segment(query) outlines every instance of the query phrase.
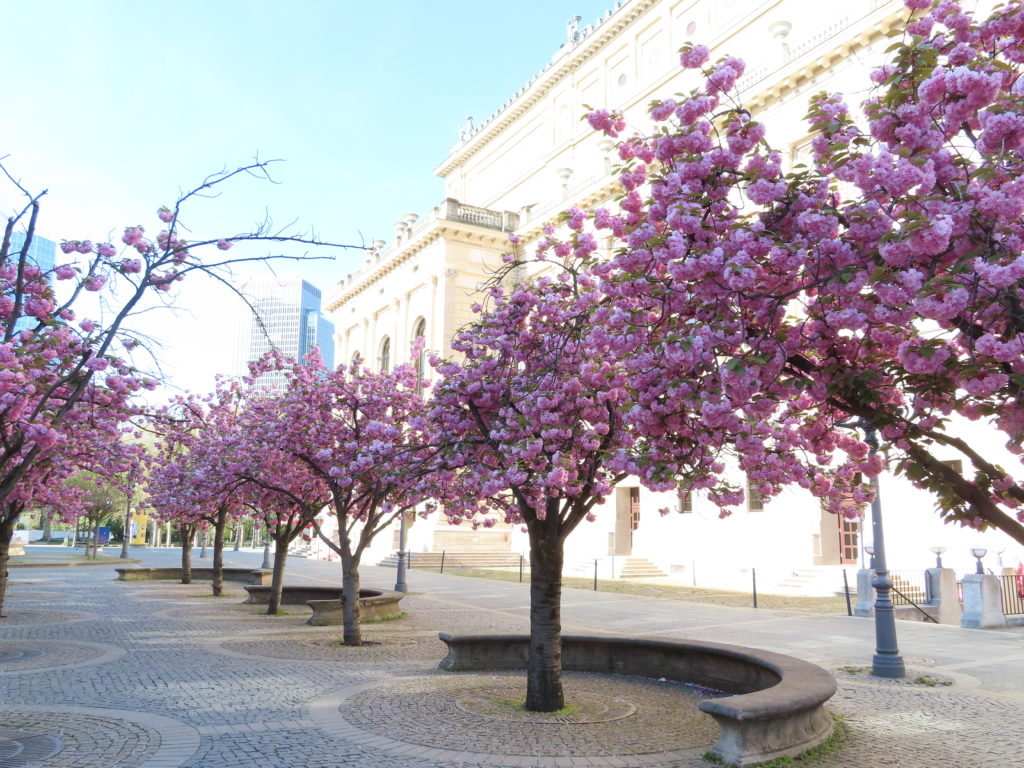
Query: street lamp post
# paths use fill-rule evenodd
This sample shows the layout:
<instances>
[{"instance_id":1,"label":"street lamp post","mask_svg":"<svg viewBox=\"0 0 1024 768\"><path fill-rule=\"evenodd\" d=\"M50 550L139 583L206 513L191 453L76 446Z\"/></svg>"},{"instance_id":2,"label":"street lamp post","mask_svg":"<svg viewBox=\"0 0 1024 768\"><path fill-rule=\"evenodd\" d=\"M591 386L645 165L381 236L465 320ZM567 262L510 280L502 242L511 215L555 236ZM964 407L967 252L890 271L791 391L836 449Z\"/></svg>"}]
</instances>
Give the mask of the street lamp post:
<instances>
[{"instance_id":1,"label":"street lamp post","mask_svg":"<svg viewBox=\"0 0 1024 768\"><path fill-rule=\"evenodd\" d=\"M876 475L872 480L874 496L871 506L871 516L873 547L871 563L874 574L871 582L876 591L876 597L874 605L875 619L876 648L872 663L872 675L887 678L903 678L906 673L904 661L900 655L897 643L894 608L891 598L892 583L887 569L879 481ZM869 447L871 455L877 453L879 445L877 430L871 422L864 418L840 426L853 426L862 429L865 435L864 440Z\"/></svg>"},{"instance_id":2,"label":"street lamp post","mask_svg":"<svg viewBox=\"0 0 1024 768\"><path fill-rule=\"evenodd\" d=\"M120 555L121 560L129 558L129 541L131 537L132 520L131 511L131 497L130 493L127 497L126 511L125 513L122 548Z\"/></svg>"},{"instance_id":3,"label":"street lamp post","mask_svg":"<svg viewBox=\"0 0 1024 768\"><path fill-rule=\"evenodd\" d=\"M207 550L207 529L203 528L200 535L201 543L201 551L199 555L199 559L204 559L208 557Z\"/></svg>"},{"instance_id":4,"label":"street lamp post","mask_svg":"<svg viewBox=\"0 0 1024 768\"><path fill-rule=\"evenodd\" d=\"M260 569L271 569L270 552L270 545L269 522L265 526L265 531L263 553L263 561Z\"/></svg>"},{"instance_id":5,"label":"street lamp post","mask_svg":"<svg viewBox=\"0 0 1024 768\"><path fill-rule=\"evenodd\" d=\"M405 593L409 590L406 579L407 569L407 561L408 553L406 548L407 530L407 512L402 512L400 519L400 534L395 591ZM435 502L427 502L425 506L425 511L428 515L436 509Z\"/></svg>"},{"instance_id":6,"label":"street lamp post","mask_svg":"<svg viewBox=\"0 0 1024 768\"><path fill-rule=\"evenodd\" d=\"M395 591L405 593L409 590L406 579L406 546L407 524L405 511L400 514L400 536Z\"/></svg>"},{"instance_id":7,"label":"street lamp post","mask_svg":"<svg viewBox=\"0 0 1024 768\"><path fill-rule=\"evenodd\" d=\"M929 548L931 552L936 555L936 568L940 569L943 567L941 555L946 551L946 547L942 546L934 546Z\"/></svg>"}]
</instances>

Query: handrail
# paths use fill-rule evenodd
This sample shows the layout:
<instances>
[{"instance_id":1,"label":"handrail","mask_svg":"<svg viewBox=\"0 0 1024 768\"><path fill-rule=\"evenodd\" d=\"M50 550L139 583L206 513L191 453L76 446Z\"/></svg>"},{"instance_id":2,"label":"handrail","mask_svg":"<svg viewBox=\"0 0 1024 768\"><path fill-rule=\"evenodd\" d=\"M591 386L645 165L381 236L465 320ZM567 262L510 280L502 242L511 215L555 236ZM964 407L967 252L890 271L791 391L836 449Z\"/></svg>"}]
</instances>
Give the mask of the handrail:
<instances>
[{"instance_id":1,"label":"handrail","mask_svg":"<svg viewBox=\"0 0 1024 768\"><path fill-rule=\"evenodd\" d=\"M901 596L908 604L912 606L925 617L925 621L930 621L934 623L939 623L935 618L925 611L906 595L894 586L890 586L890 590Z\"/></svg>"}]
</instances>

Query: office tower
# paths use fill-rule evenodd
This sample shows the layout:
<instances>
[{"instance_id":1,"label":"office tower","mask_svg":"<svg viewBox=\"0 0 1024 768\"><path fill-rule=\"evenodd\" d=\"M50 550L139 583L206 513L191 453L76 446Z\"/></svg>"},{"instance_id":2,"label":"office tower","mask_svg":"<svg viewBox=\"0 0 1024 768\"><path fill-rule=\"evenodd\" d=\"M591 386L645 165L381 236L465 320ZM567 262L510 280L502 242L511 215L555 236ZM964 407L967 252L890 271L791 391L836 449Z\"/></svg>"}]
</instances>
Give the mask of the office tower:
<instances>
[{"instance_id":1,"label":"office tower","mask_svg":"<svg viewBox=\"0 0 1024 768\"><path fill-rule=\"evenodd\" d=\"M334 326L321 315L321 291L301 278L271 277L251 279L241 289L251 304L252 309L245 307L239 324L238 373L248 373L248 363L259 359L269 351L276 350L294 360L302 360L314 347L318 347L327 369L333 368L334 349L333 338ZM272 373L264 376L260 388L269 391L279 390L284 384L283 374Z\"/></svg>"}]
</instances>

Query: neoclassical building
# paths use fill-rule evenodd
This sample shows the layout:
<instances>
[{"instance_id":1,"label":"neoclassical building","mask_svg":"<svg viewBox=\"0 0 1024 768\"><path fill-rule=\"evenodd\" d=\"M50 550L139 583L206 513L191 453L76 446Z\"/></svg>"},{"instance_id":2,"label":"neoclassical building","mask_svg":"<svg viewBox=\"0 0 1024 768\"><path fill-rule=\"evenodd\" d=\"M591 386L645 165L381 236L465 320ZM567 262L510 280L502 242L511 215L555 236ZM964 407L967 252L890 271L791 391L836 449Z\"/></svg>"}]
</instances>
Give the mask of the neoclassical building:
<instances>
[{"instance_id":1,"label":"neoclassical building","mask_svg":"<svg viewBox=\"0 0 1024 768\"><path fill-rule=\"evenodd\" d=\"M746 60L747 72L737 85L739 100L768 128L768 140L794 164L805 154L809 139L804 119L809 97L819 91L842 92L855 104L867 94L869 71L882 62L891 35L905 23L907 11L900 0L857 0L851 3L825 3L808 0L631 0L619 3L590 25L575 17L566 24L566 39L547 64L483 122L468 121L434 172L444 180L445 199L422 218L408 213L397 223L392 241L377 241L361 269L340 281L325 303L336 327L336 358L342 362L358 355L380 369L405 358L415 336L424 336L427 348L444 352L457 329L472 318L470 307L508 247L508 234L517 234L527 250L559 213L572 205L587 207L611 203L620 188L612 172L614 144L580 119L590 106L622 109L631 128L649 128L646 110L650 101L693 89L699 75L680 69L677 51L688 40L711 46L712 58L734 54ZM679 514L659 517L658 508L679 503L674 497L653 494L626 480L590 525L581 526L567 545L567 563L602 560L603 573L618 572L627 557L645 557L661 570L700 583L746 582L751 567L779 581L796 571L843 565L855 567L862 559L862 534L857 523L842 523L797 489L764 504L752 493L746 510L725 521L699 496L679 504ZM966 569L973 561L967 551L980 535L944 527L932 510L933 502L901 479L886 476L881 495L892 512L887 523L891 567L920 568L930 564L929 546L947 545L949 564ZM526 536L512 529L472 532L427 519L412 527L411 550L526 549ZM992 552L1005 547L1007 561L1021 556L1007 537L987 536ZM381 536L380 555L391 551L394 542Z\"/></svg>"}]
</instances>

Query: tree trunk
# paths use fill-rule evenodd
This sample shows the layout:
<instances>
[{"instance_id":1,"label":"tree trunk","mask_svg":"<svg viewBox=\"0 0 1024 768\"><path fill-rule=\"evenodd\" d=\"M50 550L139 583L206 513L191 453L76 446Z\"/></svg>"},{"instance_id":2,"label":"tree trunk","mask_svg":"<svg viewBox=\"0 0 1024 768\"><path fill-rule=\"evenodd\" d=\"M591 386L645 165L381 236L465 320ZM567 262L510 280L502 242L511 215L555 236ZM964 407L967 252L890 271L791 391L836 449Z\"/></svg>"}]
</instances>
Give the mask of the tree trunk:
<instances>
[{"instance_id":1,"label":"tree trunk","mask_svg":"<svg viewBox=\"0 0 1024 768\"><path fill-rule=\"evenodd\" d=\"M287 559L289 538L287 534L275 534L273 538L275 543L271 588L268 603L267 615L277 615L280 610L283 581Z\"/></svg>"},{"instance_id":2,"label":"tree trunk","mask_svg":"<svg viewBox=\"0 0 1024 768\"><path fill-rule=\"evenodd\" d=\"M223 561L224 535L226 523L226 512L218 512L215 522L214 529L214 544L212 582L212 594L216 597L222 596L223 590Z\"/></svg>"},{"instance_id":3,"label":"tree trunk","mask_svg":"<svg viewBox=\"0 0 1024 768\"><path fill-rule=\"evenodd\" d=\"M43 539L48 543L50 543L52 536L52 513L49 513L45 516L43 530Z\"/></svg>"},{"instance_id":4,"label":"tree trunk","mask_svg":"<svg viewBox=\"0 0 1024 768\"><path fill-rule=\"evenodd\" d=\"M195 524L180 523L179 528L181 539L181 584L192 584L192 541L194 536Z\"/></svg>"},{"instance_id":5,"label":"tree trunk","mask_svg":"<svg viewBox=\"0 0 1024 768\"><path fill-rule=\"evenodd\" d=\"M240 551L240 547L242 540L244 529L244 525L242 521L238 521L236 526L234 546L233 548L235 552Z\"/></svg>"},{"instance_id":6,"label":"tree trunk","mask_svg":"<svg viewBox=\"0 0 1024 768\"><path fill-rule=\"evenodd\" d=\"M6 517L0 518L0 618L6 616L4 609L6 593L8 582L8 569L10 545L13 538L15 523L13 518L8 519Z\"/></svg>"},{"instance_id":7,"label":"tree trunk","mask_svg":"<svg viewBox=\"0 0 1024 768\"><path fill-rule=\"evenodd\" d=\"M342 546L343 588L342 596L343 622L343 644L351 646L361 646L360 608L359 597L360 588L359 561L353 556L348 536L340 536Z\"/></svg>"},{"instance_id":8,"label":"tree trunk","mask_svg":"<svg viewBox=\"0 0 1024 768\"><path fill-rule=\"evenodd\" d=\"M527 671L527 689L526 710L551 713L564 707L564 696L561 679L561 638L560 609L563 557L563 541L549 519L536 522L529 526L531 579L530 596L530 638Z\"/></svg>"}]
</instances>

